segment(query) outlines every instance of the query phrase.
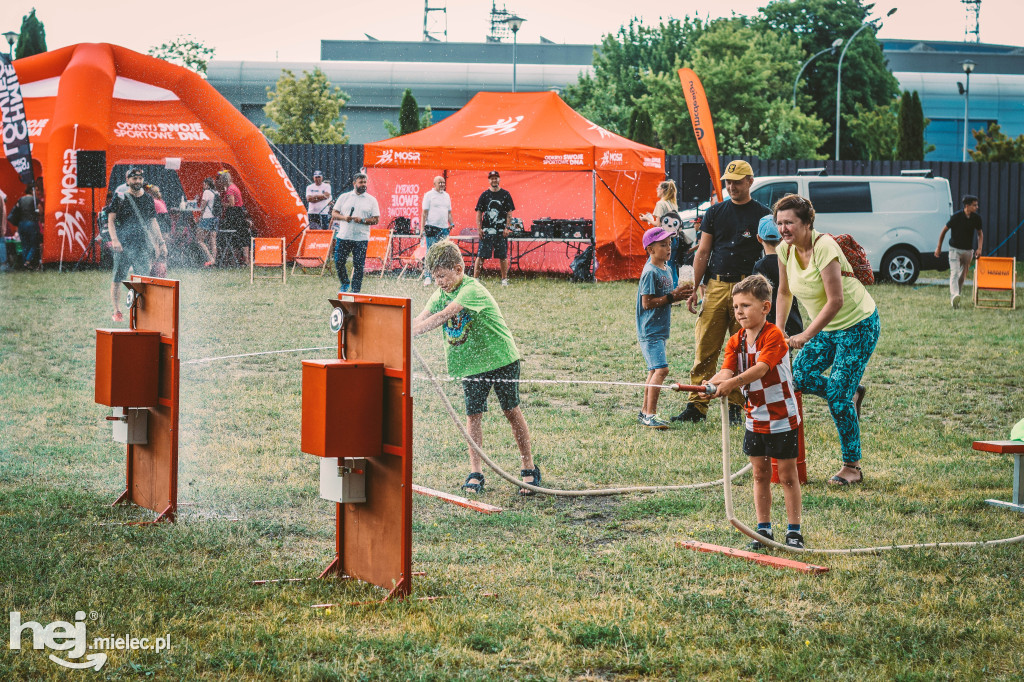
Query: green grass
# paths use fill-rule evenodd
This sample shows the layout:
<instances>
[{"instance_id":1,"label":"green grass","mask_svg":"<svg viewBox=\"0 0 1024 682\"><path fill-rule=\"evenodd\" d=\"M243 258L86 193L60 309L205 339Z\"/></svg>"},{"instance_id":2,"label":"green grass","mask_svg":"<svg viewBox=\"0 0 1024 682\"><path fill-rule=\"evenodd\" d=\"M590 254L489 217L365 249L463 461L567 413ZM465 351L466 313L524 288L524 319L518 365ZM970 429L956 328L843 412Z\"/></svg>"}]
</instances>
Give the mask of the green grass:
<instances>
[{"instance_id":1,"label":"green grass","mask_svg":"<svg viewBox=\"0 0 1024 682\"><path fill-rule=\"evenodd\" d=\"M154 528L102 524L150 517L146 511L108 506L124 486L124 448L111 442L106 408L93 403L94 328L108 326L108 272L0 274L0 620L12 609L43 624L94 611L88 635L172 636L170 652L113 652L101 672L65 672L39 651L0 649L0 679L205 679L372 680L849 679L910 680L1019 679L1024 660L1023 546L812 558L832 568L825 576L809 576L676 548L686 538L739 547L746 541L725 522L720 489L588 499L520 498L493 473L484 500L509 510L491 517L415 495L413 525L414 595L448 598L312 610L310 604L368 601L383 596L376 587L330 580L257 587L253 579L317 576L333 552L332 505L318 498L318 462L299 452L300 358L329 357L329 350L182 366L179 522ZM806 398L809 483L804 490L804 527L810 546L837 547L1005 537L1020 534L1022 516L985 505L985 498L1010 499L1011 459L972 451L971 440L1004 438L1024 412L1024 311L950 310L944 286L872 287L882 317L882 336L866 376L864 485L845 491L822 484L838 467L838 440L822 400ZM546 485L571 488L709 481L721 473L717 412L706 423L653 434L634 425L641 394L629 387L527 384L521 396ZM640 382L645 375L634 337L635 283L580 285L540 277L493 289L526 359L523 377ZM183 359L332 344L326 299L337 290L328 277L249 285L241 272L182 272ZM464 444L427 381L415 382L415 482L455 493L468 470ZM669 377L686 380L692 359L694 317L675 307ZM485 448L508 469L519 469L513 440L498 409L485 416ZM429 293L418 282L371 278L366 291L411 296L418 310ZM432 335L414 342L435 369L444 372L442 343ZM735 487L739 517L753 520L749 478ZM680 396L664 394L661 413L680 411ZM460 404L458 387L446 384L448 396ZM778 495L774 520L785 520Z\"/></svg>"}]
</instances>

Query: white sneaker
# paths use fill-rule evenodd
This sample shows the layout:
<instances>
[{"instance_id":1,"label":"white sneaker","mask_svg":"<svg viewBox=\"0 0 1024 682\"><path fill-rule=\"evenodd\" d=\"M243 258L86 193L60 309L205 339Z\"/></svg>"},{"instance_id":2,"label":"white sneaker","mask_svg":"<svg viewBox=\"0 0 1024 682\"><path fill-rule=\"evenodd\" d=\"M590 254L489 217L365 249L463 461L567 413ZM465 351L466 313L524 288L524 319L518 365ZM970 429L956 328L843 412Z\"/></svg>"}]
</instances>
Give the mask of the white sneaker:
<instances>
[{"instance_id":1,"label":"white sneaker","mask_svg":"<svg viewBox=\"0 0 1024 682\"><path fill-rule=\"evenodd\" d=\"M430 286L432 283L431 279L429 276L425 276L423 280L423 286Z\"/></svg>"},{"instance_id":2,"label":"white sneaker","mask_svg":"<svg viewBox=\"0 0 1024 682\"><path fill-rule=\"evenodd\" d=\"M501 286L505 287L509 286L509 281L506 279L502 279L501 282Z\"/></svg>"},{"instance_id":3,"label":"white sneaker","mask_svg":"<svg viewBox=\"0 0 1024 682\"><path fill-rule=\"evenodd\" d=\"M951 304L953 309L959 309L960 305L961 298L960 294L955 294L951 300Z\"/></svg>"}]
</instances>

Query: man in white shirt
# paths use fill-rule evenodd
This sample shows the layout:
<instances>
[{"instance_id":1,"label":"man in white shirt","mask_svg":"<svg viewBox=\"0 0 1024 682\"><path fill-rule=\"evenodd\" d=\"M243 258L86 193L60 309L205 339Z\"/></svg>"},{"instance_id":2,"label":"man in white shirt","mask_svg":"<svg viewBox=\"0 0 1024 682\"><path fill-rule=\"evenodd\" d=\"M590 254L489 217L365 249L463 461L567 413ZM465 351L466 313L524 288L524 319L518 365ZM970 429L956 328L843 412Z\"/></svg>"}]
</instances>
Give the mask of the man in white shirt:
<instances>
[{"instance_id":1,"label":"man in white shirt","mask_svg":"<svg viewBox=\"0 0 1024 682\"><path fill-rule=\"evenodd\" d=\"M340 196L334 206L332 212L333 220L338 221L335 249L335 263L340 283L339 293L351 292L358 293L361 288L366 255L371 226L378 224L380 213L377 200L367 192L367 177L365 173L360 172L355 174L353 181L353 190ZM351 284L349 280L346 263L351 253L353 261L353 270Z\"/></svg>"},{"instance_id":2,"label":"man in white shirt","mask_svg":"<svg viewBox=\"0 0 1024 682\"><path fill-rule=\"evenodd\" d=\"M422 204L421 224L426 241L427 250L435 243L448 238L452 224L452 209L451 196L445 191L446 183L444 176L436 176L433 182L433 189L427 192L424 196ZM428 272L424 279L424 286L430 285L432 281Z\"/></svg>"},{"instance_id":3,"label":"man in white shirt","mask_svg":"<svg viewBox=\"0 0 1024 682\"><path fill-rule=\"evenodd\" d=\"M315 169L313 176L313 183L306 187L306 198L308 205L309 224L312 229L328 229L331 223L330 206L332 195L331 184L323 181L323 172Z\"/></svg>"}]
</instances>

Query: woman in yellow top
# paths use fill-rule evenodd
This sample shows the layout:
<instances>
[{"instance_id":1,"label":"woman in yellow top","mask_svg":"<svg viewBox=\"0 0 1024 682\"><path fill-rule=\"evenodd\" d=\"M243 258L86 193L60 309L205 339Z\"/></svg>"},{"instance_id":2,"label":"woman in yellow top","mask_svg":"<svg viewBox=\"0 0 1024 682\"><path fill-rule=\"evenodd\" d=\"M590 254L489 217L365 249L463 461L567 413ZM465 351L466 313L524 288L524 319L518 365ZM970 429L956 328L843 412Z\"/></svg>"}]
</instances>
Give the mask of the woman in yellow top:
<instances>
[{"instance_id":1,"label":"woman in yellow top","mask_svg":"<svg viewBox=\"0 0 1024 682\"><path fill-rule=\"evenodd\" d=\"M826 398L840 438L843 467L828 481L836 486L862 482L859 412L865 389L859 384L880 335L879 318L875 303L861 282L852 276L852 267L832 237L813 230L814 212L811 201L790 193L776 202L773 211L783 243L777 247L779 263L779 286L775 324L784 329L794 295L805 304L811 321L803 332L788 338L789 347L800 350L793 363L794 382L796 390ZM823 374L831 367L829 377Z\"/></svg>"},{"instance_id":2,"label":"woman in yellow top","mask_svg":"<svg viewBox=\"0 0 1024 682\"><path fill-rule=\"evenodd\" d=\"M657 190L658 201L652 213L643 214L641 218L653 226L663 227L672 233L670 257L667 264L672 276L673 286L678 285L678 266L677 253L680 246L680 239L676 232L677 227L662 224L662 220L666 214L678 212L677 195L677 187L674 180L669 179L659 183Z\"/></svg>"}]
</instances>

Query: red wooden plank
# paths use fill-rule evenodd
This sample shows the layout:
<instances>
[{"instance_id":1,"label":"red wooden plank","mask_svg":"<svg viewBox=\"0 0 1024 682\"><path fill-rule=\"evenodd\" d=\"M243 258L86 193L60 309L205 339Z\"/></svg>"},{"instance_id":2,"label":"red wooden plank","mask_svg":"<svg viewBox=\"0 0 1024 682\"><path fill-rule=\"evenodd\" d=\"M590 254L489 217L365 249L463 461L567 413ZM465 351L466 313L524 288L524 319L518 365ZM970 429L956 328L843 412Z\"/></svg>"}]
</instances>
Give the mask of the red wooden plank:
<instances>
[{"instance_id":1,"label":"red wooden plank","mask_svg":"<svg viewBox=\"0 0 1024 682\"><path fill-rule=\"evenodd\" d=\"M504 509L496 506L443 492L414 484L412 487L412 491L419 494L436 498L476 511L489 514L502 512Z\"/></svg>"},{"instance_id":2,"label":"red wooden plank","mask_svg":"<svg viewBox=\"0 0 1024 682\"><path fill-rule=\"evenodd\" d=\"M1024 442L1020 441L974 441L972 446L974 450L1004 454L1017 454L1024 453Z\"/></svg>"},{"instance_id":3,"label":"red wooden plank","mask_svg":"<svg viewBox=\"0 0 1024 682\"><path fill-rule=\"evenodd\" d=\"M695 541L684 541L676 544L680 547L702 552L717 553L744 559L764 565L780 568L787 568L810 574L817 574L828 572L829 568L774 556L743 550Z\"/></svg>"}]
</instances>

